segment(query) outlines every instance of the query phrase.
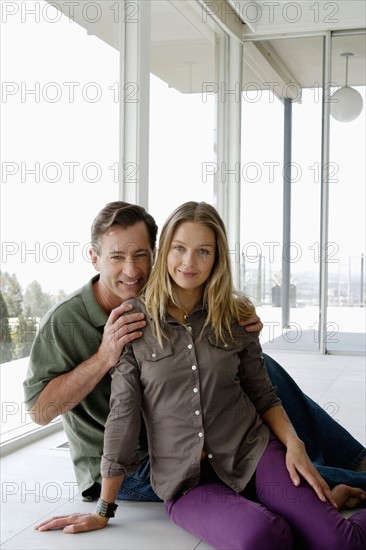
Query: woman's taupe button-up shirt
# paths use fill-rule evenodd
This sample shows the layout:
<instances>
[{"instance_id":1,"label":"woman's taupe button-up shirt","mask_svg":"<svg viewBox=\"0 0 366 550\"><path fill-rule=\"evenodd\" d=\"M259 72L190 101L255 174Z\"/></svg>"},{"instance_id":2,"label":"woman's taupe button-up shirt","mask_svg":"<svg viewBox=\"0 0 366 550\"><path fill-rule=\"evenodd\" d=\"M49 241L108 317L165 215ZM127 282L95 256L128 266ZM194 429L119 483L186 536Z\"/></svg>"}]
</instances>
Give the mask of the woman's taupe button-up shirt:
<instances>
[{"instance_id":1,"label":"woman's taupe button-up shirt","mask_svg":"<svg viewBox=\"0 0 366 550\"><path fill-rule=\"evenodd\" d=\"M201 333L206 313L200 304L190 315L185 327L168 315L164 330L169 339L161 349L153 331L152 323L148 317L143 337L127 345L113 373L109 416L106 423L101 472L103 477L111 477L135 470L137 462L134 452L139 438L142 410L148 434L152 486L160 498L167 500L196 486L199 480L201 453L205 452L214 469L223 482L238 492L243 490L253 474L258 462L268 443L269 431L258 416L269 408L280 405L263 364L258 335L246 333L237 323L233 324L236 342L217 342L208 329ZM136 299L130 301L136 311L146 312L142 303Z\"/></svg>"}]
</instances>

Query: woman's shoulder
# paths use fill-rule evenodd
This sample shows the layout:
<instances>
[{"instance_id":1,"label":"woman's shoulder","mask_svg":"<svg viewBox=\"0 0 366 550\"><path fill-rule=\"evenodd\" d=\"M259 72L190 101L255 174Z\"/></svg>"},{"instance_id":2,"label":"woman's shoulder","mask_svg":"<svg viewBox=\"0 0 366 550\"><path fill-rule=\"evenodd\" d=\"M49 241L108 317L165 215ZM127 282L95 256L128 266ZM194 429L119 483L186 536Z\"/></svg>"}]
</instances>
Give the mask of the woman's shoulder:
<instances>
[{"instance_id":1,"label":"woman's shoulder","mask_svg":"<svg viewBox=\"0 0 366 550\"><path fill-rule=\"evenodd\" d=\"M136 297L138 298L132 298L128 300L125 301L124 304L129 304L133 306L133 310L130 310L132 311L127 313L137 312L144 312L142 313L146 314L146 308L143 302L140 298Z\"/></svg>"}]
</instances>

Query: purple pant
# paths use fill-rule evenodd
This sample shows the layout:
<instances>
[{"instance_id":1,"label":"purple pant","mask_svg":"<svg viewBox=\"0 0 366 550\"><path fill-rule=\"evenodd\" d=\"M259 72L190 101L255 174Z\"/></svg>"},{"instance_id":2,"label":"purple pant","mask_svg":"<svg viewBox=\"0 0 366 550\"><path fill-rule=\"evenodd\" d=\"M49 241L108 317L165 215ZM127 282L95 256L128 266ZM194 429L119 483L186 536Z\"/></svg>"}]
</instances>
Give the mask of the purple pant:
<instances>
[{"instance_id":1,"label":"purple pant","mask_svg":"<svg viewBox=\"0 0 366 550\"><path fill-rule=\"evenodd\" d=\"M256 503L238 494L217 479L217 482L200 484L186 494L164 504L172 521L218 549L227 550L306 550L364 550L366 546L366 510L354 514L347 520L327 502L321 502L311 487L303 479L300 486L296 487L292 484L285 463L285 447L272 435L269 443L257 466L255 481Z\"/></svg>"}]
</instances>

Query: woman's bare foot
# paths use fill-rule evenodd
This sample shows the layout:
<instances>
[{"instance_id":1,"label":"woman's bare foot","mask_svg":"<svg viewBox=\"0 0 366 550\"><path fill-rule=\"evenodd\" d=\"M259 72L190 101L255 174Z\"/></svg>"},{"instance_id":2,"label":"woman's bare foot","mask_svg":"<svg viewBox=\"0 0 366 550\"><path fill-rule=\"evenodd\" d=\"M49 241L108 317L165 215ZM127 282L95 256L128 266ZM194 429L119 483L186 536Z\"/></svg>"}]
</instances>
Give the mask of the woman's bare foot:
<instances>
[{"instance_id":1,"label":"woman's bare foot","mask_svg":"<svg viewBox=\"0 0 366 550\"><path fill-rule=\"evenodd\" d=\"M359 504L360 500L366 500L366 493L362 489L356 488L351 487L343 484L341 484L334 487L331 492L334 499L337 505L337 509L346 508L348 509L356 507Z\"/></svg>"}]
</instances>

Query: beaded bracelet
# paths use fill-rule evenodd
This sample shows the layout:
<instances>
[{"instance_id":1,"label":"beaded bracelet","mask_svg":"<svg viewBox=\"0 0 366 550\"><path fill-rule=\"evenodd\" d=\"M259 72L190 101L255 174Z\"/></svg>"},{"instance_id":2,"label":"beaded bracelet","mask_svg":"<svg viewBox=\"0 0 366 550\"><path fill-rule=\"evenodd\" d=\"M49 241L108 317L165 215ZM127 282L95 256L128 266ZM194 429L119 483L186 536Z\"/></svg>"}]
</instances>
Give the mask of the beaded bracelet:
<instances>
[{"instance_id":1,"label":"beaded bracelet","mask_svg":"<svg viewBox=\"0 0 366 550\"><path fill-rule=\"evenodd\" d=\"M115 517L115 512L118 506L114 503L109 503L100 498L99 499L97 503L96 510L96 511L100 516L109 518L114 517Z\"/></svg>"}]
</instances>

